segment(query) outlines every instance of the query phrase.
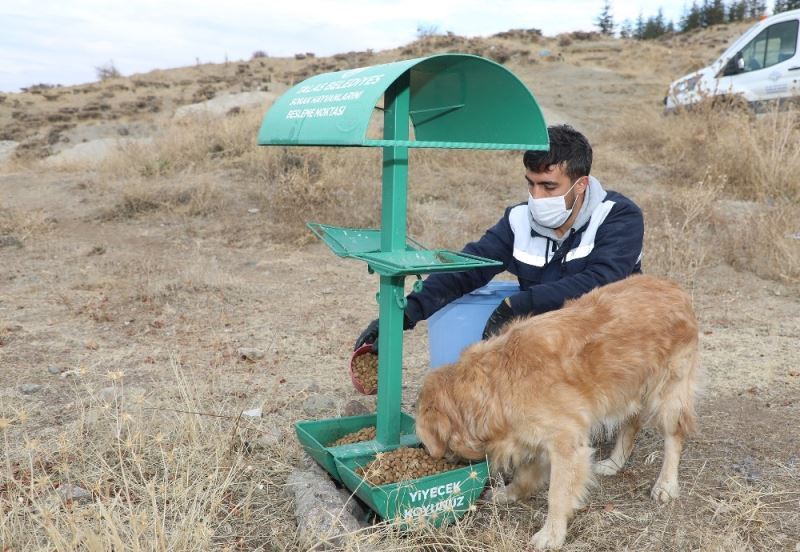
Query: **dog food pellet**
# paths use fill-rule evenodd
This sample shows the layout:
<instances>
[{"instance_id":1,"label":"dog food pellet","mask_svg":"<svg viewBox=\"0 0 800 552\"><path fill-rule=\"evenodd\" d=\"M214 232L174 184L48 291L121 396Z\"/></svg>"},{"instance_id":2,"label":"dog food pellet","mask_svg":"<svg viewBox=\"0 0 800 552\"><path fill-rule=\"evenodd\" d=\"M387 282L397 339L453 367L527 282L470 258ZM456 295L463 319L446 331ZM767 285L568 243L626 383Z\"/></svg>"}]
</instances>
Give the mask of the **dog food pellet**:
<instances>
[{"instance_id":1,"label":"dog food pellet","mask_svg":"<svg viewBox=\"0 0 800 552\"><path fill-rule=\"evenodd\" d=\"M376 428L373 426L369 426L355 432L345 435L334 442L331 446L338 446L356 443L375 439L376 435Z\"/></svg>"},{"instance_id":2,"label":"dog food pellet","mask_svg":"<svg viewBox=\"0 0 800 552\"><path fill-rule=\"evenodd\" d=\"M353 359L353 370L356 377L361 383L365 392L369 394L374 393L377 388L378 355L371 353L364 353Z\"/></svg>"},{"instance_id":3,"label":"dog food pellet","mask_svg":"<svg viewBox=\"0 0 800 552\"><path fill-rule=\"evenodd\" d=\"M423 448L400 448L390 452L378 454L375 459L370 462L365 466L355 469L356 473L361 476L369 483L374 486L415 479L456 469L464 466L448 462L443 459L436 460L429 456Z\"/></svg>"}]
</instances>

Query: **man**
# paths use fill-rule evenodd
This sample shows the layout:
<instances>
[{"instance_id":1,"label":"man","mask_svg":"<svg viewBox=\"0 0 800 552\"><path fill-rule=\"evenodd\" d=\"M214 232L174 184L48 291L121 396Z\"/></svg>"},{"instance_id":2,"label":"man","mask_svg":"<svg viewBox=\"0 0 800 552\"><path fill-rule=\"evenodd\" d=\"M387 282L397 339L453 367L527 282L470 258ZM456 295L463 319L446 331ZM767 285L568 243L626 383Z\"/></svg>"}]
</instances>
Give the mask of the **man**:
<instances>
[{"instance_id":1,"label":"man","mask_svg":"<svg viewBox=\"0 0 800 552\"><path fill-rule=\"evenodd\" d=\"M568 125L548 127L550 151L526 151L523 158L529 195L528 201L506 209L504 216L477 241L465 245L463 252L500 261L503 266L475 269L462 272L433 274L426 279L422 291L409 294L404 316L404 329L410 329L452 301L488 283L497 274L506 269L517 277L521 291L503 300L490 316L483 331L484 339L499 332L512 318L539 314L562 307L566 300L578 297L595 288L640 272L643 238L643 216L638 206L622 194L604 190L599 181L589 175L592 161L592 148L584 136ZM368 342L377 345L379 325L375 319L356 340L355 349Z\"/></svg>"}]
</instances>

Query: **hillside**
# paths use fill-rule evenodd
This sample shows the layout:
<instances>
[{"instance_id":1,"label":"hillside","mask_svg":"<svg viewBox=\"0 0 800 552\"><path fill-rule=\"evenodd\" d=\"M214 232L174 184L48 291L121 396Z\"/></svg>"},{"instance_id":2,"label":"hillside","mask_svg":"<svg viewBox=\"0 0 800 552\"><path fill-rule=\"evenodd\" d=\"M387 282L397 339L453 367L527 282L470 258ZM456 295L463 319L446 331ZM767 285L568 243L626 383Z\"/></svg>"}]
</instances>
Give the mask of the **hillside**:
<instances>
[{"instance_id":1,"label":"hillside","mask_svg":"<svg viewBox=\"0 0 800 552\"><path fill-rule=\"evenodd\" d=\"M648 106L657 105L672 80L713 60L747 25L724 25L705 31L652 42L600 38L590 33L577 33L577 37L542 37L537 33L521 30L502 33L486 39L454 36L432 36L398 49L376 52L351 52L323 58L301 55L302 59L255 57L251 60L154 71L82 85L63 87L32 86L27 92L0 94L0 141L18 142L20 155L38 157L61 151L85 140L148 135L168 121L178 107L205 101L215 97L246 92L268 92L278 95L289 86L313 74L382 63L440 52L457 51L482 55L503 63L529 82L534 93L546 109L556 110L572 99L572 93L591 91L604 100L599 106L586 106L587 113L602 107L607 117L626 104L618 99L634 96ZM553 80L572 89L556 91L545 84Z\"/></svg>"}]
</instances>

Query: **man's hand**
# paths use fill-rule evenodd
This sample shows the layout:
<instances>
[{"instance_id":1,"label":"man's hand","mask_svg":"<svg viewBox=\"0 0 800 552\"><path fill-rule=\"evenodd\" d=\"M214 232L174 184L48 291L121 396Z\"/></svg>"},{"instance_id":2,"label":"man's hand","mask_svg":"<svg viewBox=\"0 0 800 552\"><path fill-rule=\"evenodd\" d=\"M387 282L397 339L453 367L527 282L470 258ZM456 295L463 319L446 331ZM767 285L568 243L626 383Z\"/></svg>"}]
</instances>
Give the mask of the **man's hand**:
<instances>
[{"instance_id":1,"label":"man's hand","mask_svg":"<svg viewBox=\"0 0 800 552\"><path fill-rule=\"evenodd\" d=\"M379 320L375 318L359 336L356 341L353 350L356 350L365 344L373 344L373 350L377 355L378 351ZM413 329L415 325L404 312L403 319L403 329L406 330Z\"/></svg>"},{"instance_id":2,"label":"man's hand","mask_svg":"<svg viewBox=\"0 0 800 552\"><path fill-rule=\"evenodd\" d=\"M377 353L378 344L377 344L379 328L379 320L375 318L359 336L356 340L353 351L366 344L372 344L375 352Z\"/></svg>"},{"instance_id":3,"label":"man's hand","mask_svg":"<svg viewBox=\"0 0 800 552\"><path fill-rule=\"evenodd\" d=\"M508 298L505 298L500 304L492 313L487 321L483 331L482 338L486 339L495 335L499 334L503 326L505 326L515 315L511 306Z\"/></svg>"}]
</instances>

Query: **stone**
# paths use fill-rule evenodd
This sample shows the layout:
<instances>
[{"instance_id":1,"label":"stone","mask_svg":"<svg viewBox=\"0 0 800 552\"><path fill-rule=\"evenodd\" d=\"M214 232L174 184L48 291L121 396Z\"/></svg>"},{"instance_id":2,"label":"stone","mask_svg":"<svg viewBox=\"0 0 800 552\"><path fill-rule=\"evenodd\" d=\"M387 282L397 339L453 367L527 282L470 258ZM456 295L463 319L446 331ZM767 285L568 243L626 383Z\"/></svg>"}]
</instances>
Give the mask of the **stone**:
<instances>
[{"instance_id":1,"label":"stone","mask_svg":"<svg viewBox=\"0 0 800 552\"><path fill-rule=\"evenodd\" d=\"M242 411L241 415L244 417L253 418L261 418L262 416L262 410L261 406L256 408L251 409L243 411Z\"/></svg>"},{"instance_id":2,"label":"stone","mask_svg":"<svg viewBox=\"0 0 800 552\"><path fill-rule=\"evenodd\" d=\"M337 402L332 396L316 394L305 399L302 406L304 412L309 416L316 417L324 413L332 411L336 406Z\"/></svg>"},{"instance_id":3,"label":"stone","mask_svg":"<svg viewBox=\"0 0 800 552\"><path fill-rule=\"evenodd\" d=\"M345 406L342 412L344 416L353 416L365 414L370 414L370 409L361 402L357 400L353 399L348 402Z\"/></svg>"},{"instance_id":4,"label":"stone","mask_svg":"<svg viewBox=\"0 0 800 552\"><path fill-rule=\"evenodd\" d=\"M16 237L12 235L0 235L0 248L5 247L15 247L22 248L23 246L22 242Z\"/></svg>"},{"instance_id":5,"label":"stone","mask_svg":"<svg viewBox=\"0 0 800 552\"><path fill-rule=\"evenodd\" d=\"M43 386L39 384L33 384L27 383L25 384L21 384L17 387L21 393L25 395L30 395L35 393L41 390Z\"/></svg>"},{"instance_id":6,"label":"stone","mask_svg":"<svg viewBox=\"0 0 800 552\"><path fill-rule=\"evenodd\" d=\"M102 402L109 403L122 402L124 399L137 401L144 400L145 392L143 389L135 387L125 387L123 392L123 387L115 387L112 386L100 389L97 393L97 398ZM68 373L66 371L61 377Z\"/></svg>"},{"instance_id":7,"label":"stone","mask_svg":"<svg viewBox=\"0 0 800 552\"><path fill-rule=\"evenodd\" d=\"M4 326L4 330L8 332L15 332L20 331L24 328L19 324L15 323L9 323Z\"/></svg>"},{"instance_id":8,"label":"stone","mask_svg":"<svg viewBox=\"0 0 800 552\"><path fill-rule=\"evenodd\" d=\"M245 92L243 93L236 93L222 94L206 101L194 104L185 105L176 109L174 116L177 119L192 117L224 116L234 107L262 106L273 101L277 98L277 94L273 92Z\"/></svg>"},{"instance_id":9,"label":"stone","mask_svg":"<svg viewBox=\"0 0 800 552\"><path fill-rule=\"evenodd\" d=\"M326 472L312 462L305 466L297 469L290 474L287 480L287 489L294 497L296 518L298 526L298 535L303 549L325 550L335 548L342 544L347 535L363 527L352 513L349 503L354 501L347 492L340 492Z\"/></svg>"},{"instance_id":10,"label":"stone","mask_svg":"<svg viewBox=\"0 0 800 552\"><path fill-rule=\"evenodd\" d=\"M97 394L98 399L103 402L110 403L114 402L122 398L122 394L121 390L115 387L105 387L107 388L100 389Z\"/></svg>"},{"instance_id":11,"label":"stone","mask_svg":"<svg viewBox=\"0 0 800 552\"><path fill-rule=\"evenodd\" d=\"M0 164L12 157L16 148L19 144L18 142L9 140L0 140Z\"/></svg>"},{"instance_id":12,"label":"stone","mask_svg":"<svg viewBox=\"0 0 800 552\"><path fill-rule=\"evenodd\" d=\"M57 153L45 159L45 165L59 165L82 164L86 163L95 164L127 148L152 144L152 138L129 138L116 137L112 138L99 138L76 144Z\"/></svg>"},{"instance_id":13,"label":"stone","mask_svg":"<svg viewBox=\"0 0 800 552\"><path fill-rule=\"evenodd\" d=\"M277 445L283 439L284 433L282 429L274 426L262 430L261 435L257 438L255 443L258 448L268 448Z\"/></svg>"},{"instance_id":14,"label":"stone","mask_svg":"<svg viewBox=\"0 0 800 552\"><path fill-rule=\"evenodd\" d=\"M734 470L744 476L745 481L748 483L753 483L761 479L762 475L761 471L755 464L754 460L751 456L747 456L739 463L732 464Z\"/></svg>"},{"instance_id":15,"label":"stone","mask_svg":"<svg viewBox=\"0 0 800 552\"><path fill-rule=\"evenodd\" d=\"M56 492L63 501L87 501L91 500L91 493L87 490L74 484L65 483L58 488Z\"/></svg>"},{"instance_id":16,"label":"stone","mask_svg":"<svg viewBox=\"0 0 800 552\"><path fill-rule=\"evenodd\" d=\"M243 347L238 349L237 353L240 359L244 360L253 361L259 360L264 358L265 354L262 350L255 348L247 348Z\"/></svg>"},{"instance_id":17,"label":"stone","mask_svg":"<svg viewBox=\"0 0 800 552\"><path fill-rule=\"evenodd\" d=\"M55 375L59 375L61 374L61 370L59 367L50 365L52 366L48 366L48 372L51 374Z\"/></svg>"}]
</instances>

